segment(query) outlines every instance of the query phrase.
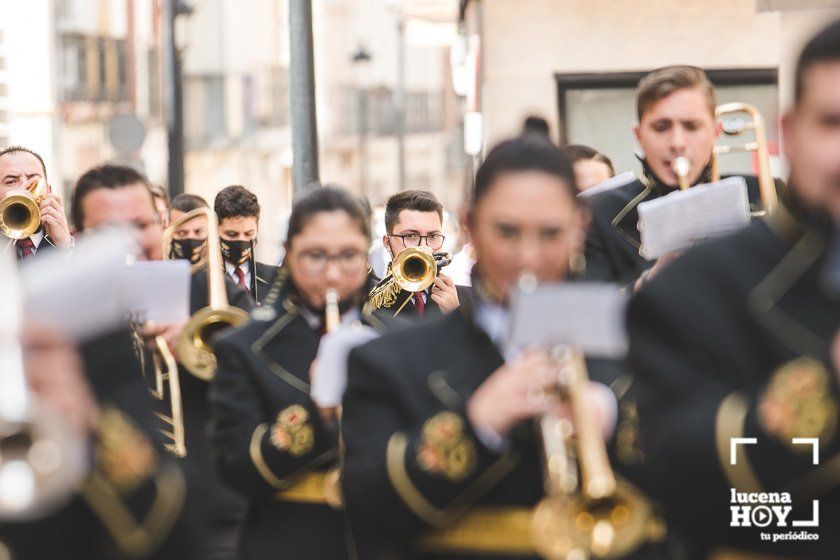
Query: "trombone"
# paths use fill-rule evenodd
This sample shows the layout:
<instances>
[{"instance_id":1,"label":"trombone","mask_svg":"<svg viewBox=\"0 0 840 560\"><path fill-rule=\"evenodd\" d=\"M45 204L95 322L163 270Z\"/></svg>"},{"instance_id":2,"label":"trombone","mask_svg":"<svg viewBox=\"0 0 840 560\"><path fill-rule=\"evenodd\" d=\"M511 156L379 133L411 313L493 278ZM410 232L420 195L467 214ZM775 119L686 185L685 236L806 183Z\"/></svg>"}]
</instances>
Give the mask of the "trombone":
<instances>
[{"instance_id":1,"label":"trombone","mask_svg":"<svg viewBox=\"0 0 840 560\"><path fill-rule=\"evenodd\" d=\"M340 466L328 470L324 479L324 492L326 501L332 508L337 510L343 508L343 498L341 490L340 482L342 471ZM339 296L337 291L333 288L328 288L325 295L325 334L334 333L340 328L341 322L339 307ZM327 413L333 412L337 421L340 423L341 415L341 409L340 406L333 411L327 411ZM340 435L341 433L339 429L339 446L343 446L343 441ZM343 452L338 455L343 457Z\"/></svg>"},{"instance_id":2,"label":"trombone","mask_svg":"<svg viewBox=\"0 0 840 560\"><path fill-rule=\"evenodd\" d=\"M39 229L41 224L41 218L39 204L42 197L42 192L46 183L43 178L39 178L23 192L13 193L0 200L0 233L11 239L17 240L29 237Z\"/></svg>"},{"instance_id":3,"label":"trombone","mask_svg":"<svg viewBox=\"0 0 840 560\"><path fill-rule=\"evenodd\" d=\"M583 354L565 345L557 345L551 351L560 366L570 377L566 398L571 406L576 436L573 440L570 422L552 414L543 415L539 423L543 446L546 475L546 497L537 504L532 514L532 537L535 550L544 558L551 560L598 558L616 558L632 552L649 539L655 524L650 503L635 487L616 477L610 466L603 436L584 400L584 392L589 381Z\"/></svg>"},{"instance_id":4,"label":"trombone","mask_svg":"<svg viewBox=\"0 0 840 560\"><path fill-rule=\"evenodd\" d=\"M22 292L14 261L11 259L0 268L0 520L26 520L48 513L70 497L77 488L87 470L85 462L86 448L83 439L74 433L59 417L40 407L28 387L19 336L22 317Z\"/></svg>"},{"instance_id":5,"label":"trombone","mask_svg":"<svg viewBox=\"0 0 840 560\"><path fill-rule=\"evenodd\" d=\"M193 270L202 266L206 267L208 290L208 305L194 313L190 318L179 340L177 348L180 361L191 374L205 381L211 380L215 375L217 364L212 348L213 339L220 331L240 325L249 319L245 311L229 305L225 288L224 272L216 214L209 208L198 208L185 214L170 224L164 233L164 255L168 255L172 237L175 231L185 223L199 216L206 215L208 222L208 237L203 249L204 253L202 260Z\"/></svg>"},{"instance_id":6,"label":"trombone","mask_svg":"<svg viewBox=\"0 0 840 560\"><path fill-rule=\"evenodd\" d=\"M390 279L369 293L366 310L393 306L396 302L400 291L415 292L423 291L433 284L440 269L450 264L452 258L449 253L434 253L426 247L408 247L397 253L390 265ZM401 306L395 314L401 311Z\"/></svg>"},{"instance_id":7,"label":"trombone","mask_svg":"<svg viewBox=\"0 0 840 560\"><path fill-rule=\"evenodd\" d=\"M777 205L778 199L770 163L766 130L763 117L755 106L747 103L737 102L717 106L715 113L717 118L722 120L724 135L733 137L752 132L754 139L748 142L732 145L715 145L713 152L711 166L712 182L720 179L719 155L740 152L755 152L758 160L758 182L762 208L756 215L763 215L772 211ZM727 116L742 115L738 118L723 119Z\"/></svg>"}]
</instances>

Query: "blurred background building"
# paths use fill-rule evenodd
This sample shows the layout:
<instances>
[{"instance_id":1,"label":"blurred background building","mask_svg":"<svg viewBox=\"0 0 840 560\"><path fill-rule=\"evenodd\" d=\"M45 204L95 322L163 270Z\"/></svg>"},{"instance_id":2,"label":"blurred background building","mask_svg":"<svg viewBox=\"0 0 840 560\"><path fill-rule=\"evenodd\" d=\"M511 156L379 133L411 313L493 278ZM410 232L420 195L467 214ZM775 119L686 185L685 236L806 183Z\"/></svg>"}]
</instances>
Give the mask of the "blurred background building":
<instances>
[{"instance_id":1,"label":"blurred background building","mask_svg":"<svg viewBox=\"0 0 840 560\"><path fill-rule=\"evenodd\" d=\"M375 207L400 188L432 189L456 213L470 183L472 171L488 144L520 131L525 116L536 114L548 120L554 140L592 145L612 158L618 171L639 169L633 157L634 85L645 71L668 64L685 63L706 67L719 88L720 101L740 100L757 104L767 119L773 149L779 153L778 116L791 96L788 81L797 48L808 33L840 14L840 0L636 0L313 0L316 86L321 178L366 194ZM264 209L259 258L274 260L292 195L289 96L288 0L0 0L0 145L25 144L45 155L52 184L67 193L83 170L105 161L128 162L144 170L154 183L167 184L167 78L165 74L166 1L181 6L175 29L182 65L186 190L212 199L223 186L239 183L257 192ZM734 167L751 164L748 160L729 162Z\"/></svg>"}]
</instances>

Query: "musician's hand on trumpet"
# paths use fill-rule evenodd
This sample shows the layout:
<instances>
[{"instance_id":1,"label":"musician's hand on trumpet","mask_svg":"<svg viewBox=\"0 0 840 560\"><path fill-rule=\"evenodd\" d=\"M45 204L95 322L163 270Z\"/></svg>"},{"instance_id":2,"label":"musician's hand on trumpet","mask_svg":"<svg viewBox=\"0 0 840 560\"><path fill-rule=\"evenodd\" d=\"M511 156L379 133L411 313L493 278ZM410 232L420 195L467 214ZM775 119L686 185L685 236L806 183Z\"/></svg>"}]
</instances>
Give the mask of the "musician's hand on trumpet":
<instances>
[{"instance_id":1,"label":"musician's hand on trumpet","mask_svg":"<svg viewBox=\"0 0 840 560\"><path fill-rule=\"evenodd\" d=\"M460 304L456 287L452 279L443 273L439 273L435 279L431 292L431 299L439 306L442 313L446 314L457 309Z\"/></svg>"},{"instance_id":2,"label":"musician's hand on trumpet","mask_svg":"<svg viewBox=\"0 0 840 560\"><path fill-rule=\"evenodd\" d=\"M558 397L569 381L562 366L543 349L529 349L524 352L521 357L497 369L475 392L467 405L467 416L478 433L493 433L504 439L513 427L520 422L550 413L572 421L571 408L566 400ZM589 381L584 396L587 406L593 413L594 418L606 437L611 436L615 426L617 411L617 405L611 391L600 383Z\"/></svg>"},{"instance_id":3,"label":"musician's hand on trumpet","mask_svg":"<svg viewBox=\"0 0 840 560\"><path fill-rule=\"evenodd\" d=\"M29 387L42 405L55 412L81 437L87 437L94 431L99 419L99 407L84 376L81 360L76 348L64 341L60 336L43 326L24 325L20 338L23 350L24 366Z\"/></svg>"},{"instance_id":4,"label":"musician's hand on trumpet","mask_svg":"<svg viewBox=\"0 0 840 560\"><path fill-rule=\"evenodd\" d=\"M41 222L45 230L46 234L57 247L66 249L71 246L72 238L61 198L48 187L48 192L43 195L39 203L39 207L41 215Z\"/></svg>"}]
</instances>

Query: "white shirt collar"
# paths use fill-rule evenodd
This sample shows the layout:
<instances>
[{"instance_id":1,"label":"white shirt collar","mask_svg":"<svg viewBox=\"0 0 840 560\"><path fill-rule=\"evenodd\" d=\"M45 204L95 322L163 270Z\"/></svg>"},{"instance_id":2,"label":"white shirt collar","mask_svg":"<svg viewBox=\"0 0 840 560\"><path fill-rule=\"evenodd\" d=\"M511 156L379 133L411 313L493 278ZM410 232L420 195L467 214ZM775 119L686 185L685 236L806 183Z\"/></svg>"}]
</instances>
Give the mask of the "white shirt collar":
<instances>
[{"instance_id":1,"label":"white shirt collar","mask_svg":"<svg viewBox=\"0 0 840 560\"><path fill-rule=\"evenodd\" d=\"M238 284L238 278L236 275L235 270L239 268L244 271L245 277L245 282L249 290L251 285L251 273L250 269L249 262L247 261L237 266L227 261L224 261L224 265L227 272L230 277Z\"/></svg>"}]
</instances>

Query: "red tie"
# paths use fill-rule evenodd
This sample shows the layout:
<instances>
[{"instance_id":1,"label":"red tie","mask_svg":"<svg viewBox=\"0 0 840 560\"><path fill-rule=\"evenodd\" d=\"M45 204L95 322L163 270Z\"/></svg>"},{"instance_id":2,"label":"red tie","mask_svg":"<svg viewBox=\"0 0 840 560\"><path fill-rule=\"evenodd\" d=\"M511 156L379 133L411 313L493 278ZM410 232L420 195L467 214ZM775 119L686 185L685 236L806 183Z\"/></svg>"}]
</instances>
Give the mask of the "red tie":
<instances>
[{"instance_id":1,"label":"red tie","mask_svg":"<svg viewBox=\"0 0 840 560\"><path fill-rule=\"evenodd\" d=\"M237 267L235 270L235 273L238 279L238 283L240 287L242 287L245 291L249 291L245 279L245 273L241 268Z\"/></svg>"},{"instance_id":2,"label":"red tie","mask_svg":"<svg viewBox=\"0 0 840 560\"><path fill-rule=\"evenodd\" d=\"M34 256L34 252L35 246L32 240L28 237L16 241L16 246L21 257L23 259Z\"/></svg>"},{"instance_id":3,"label":"red tie","mask_svg":"<svg viewBox=\"0 0 840 560\"><path fill-rule=\"evenodd\" d=\"M425 306L425 302L423 298L424 292L416 292L413 294L414 298L415 307L419 316L423 317Z\"/></svg>"}]
</instances>

